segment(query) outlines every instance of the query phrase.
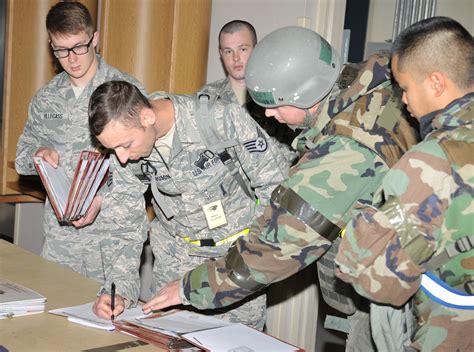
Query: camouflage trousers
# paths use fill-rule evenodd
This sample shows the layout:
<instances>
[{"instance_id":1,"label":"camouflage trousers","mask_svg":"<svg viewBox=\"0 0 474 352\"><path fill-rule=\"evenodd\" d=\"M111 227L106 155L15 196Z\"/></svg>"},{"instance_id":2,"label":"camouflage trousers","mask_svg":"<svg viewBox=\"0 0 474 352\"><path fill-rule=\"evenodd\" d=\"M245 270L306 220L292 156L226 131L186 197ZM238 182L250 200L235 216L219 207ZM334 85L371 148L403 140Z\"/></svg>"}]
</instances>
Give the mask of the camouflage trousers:
<instances>
[{"instance_id":1,"label":"camouflage trousers","mask_svg":"<svg viewBox=\"0 0 474 352\"><path fill-rule=\"evenodd\" d=\"M372 352L376 351L372 340L370 322L370 315L365 312L360 310L356 310L356 312L347 318L349 322L350 326L350 330L346 341L346 345L345 352Z\"/></svg>"},{"instance_id":2,"label":"camouflage trousers","mask_svg":"<svg viewBox=\"0 0 474 352\"><path fill-rule=\"evenodd\" d=\"M151 290L153 294L166 284L181 277L187 272L203 262L208 258L190 255L193 251L193 245L178 237L175 237L152 228L150 231L150 243L155 258L153 268L153 274ZM242 323L262 331L266 320L266 294L261 294L249 298L225 308L216 310L197 310L190 306L181 306L180 309L195 310L202 314L210 315L235 323Z\"/></svg>"},{"instance_id":3,"label":"camouflage trousers","mask_svg":"<svg viewBox=\"0 0 474 352\"><path fill-rule=\"evenodd\" d=\"M79 273L87 277L95 280L101 283L105 281L104 271L99 238L91 240L83 240L79 241L71 240L59 240L46 237L43 246L41 256L56 263L66 266Z\"/></svg>"}]
</instances>

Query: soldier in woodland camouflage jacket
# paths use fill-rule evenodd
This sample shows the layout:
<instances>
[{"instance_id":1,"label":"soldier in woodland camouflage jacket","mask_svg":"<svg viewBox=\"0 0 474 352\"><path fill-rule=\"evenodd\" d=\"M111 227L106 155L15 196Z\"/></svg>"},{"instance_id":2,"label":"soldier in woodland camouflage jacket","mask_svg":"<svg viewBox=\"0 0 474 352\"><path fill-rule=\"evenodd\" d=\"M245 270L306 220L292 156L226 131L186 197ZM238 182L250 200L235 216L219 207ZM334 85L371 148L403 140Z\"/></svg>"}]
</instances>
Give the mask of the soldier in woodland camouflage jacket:
<instances>
[{"instance_id":1,"label":"soldier in woodland camouflage jacket","mask_svg":"<svg viewBox=\"0 0 474 352\"><path fill-rule=\"evenodd\" d=\"M387 56L373 55L367 62L356 65L348 64L340 74L339 59L328 43L313 31L296 27L286 27L273 32L257 44L247 67L247 87L254 100L267 109L267 114L282 122L309 126L297 140L297 148L306 152L296 165L290 169L289 176L273 193L270 206L266 207L264 214L251 225L249 236L238 239L223 259L208 261L186 274L180 282L173 283L163 289L158 297L144 306L145 311L182 302L190 304L201 309L222 307L234 303L272 283L286 278L319 259L331 246L341 229L351 217L351 211L356 203L380 204L382 200L380 190L381 180L388 170L415 141L415 136L394 101Z\"/></svg>"},{"instance_id":2,"label":"soldier in woodland camouflage jacket","mask_svg":"<svg viewBox=\"0 0 474 352\"><path fill-rule=\"evenodd\" d=\"M153 204L156 216L150 227L150 242L155 258L153 270L152 292L166 283L183 275L186 271L203 262L204 258L219 258L237 237L248 233L246 227L254 215L262 213L263 205L268 204L271 192L287 175L289 163L278 151L267 135L239 105L216 100L198 99L194 96L172 95L160 92L151 94L149 99L144 98L136 87L121 81L106 83L98 88L91 97L90 118L91 131L104 146L114 150L123 167L118 175L133 196L140 199L150 184L153 195ZM262 329L265 319L265 295L237 307L231 307L226 317L235 322L241 322ZM111 313L108 303L109 295L99 299L97 312L108 318ZM135 253L131 246L129 255L140 257L140 252ZM235 175L228 166L235 166ZM212 134L218 137L213 142ZM253 191L258 198L256 203Z\"/></svg>"},{"instance_id":3,"label":"soldier in woodland camouflage jacket","mask_svg":"<svg viewBox=\"0 0 474 352\"><path fill-rule=\"evenodd\" d=\"M419 119L423 141L410 149L383 179L383 190L389 201L379 210L368 206L349 224L336 259L340 266L339 277L353 284L358 293L372 300L397 306L404 304L415 294L414 302L418 325L413 340L413 349L425 351L474 351L474 234L474 129L474 78L473 74L474 48L472 37L460 24L449 18L435 17L413 25L400 34L393 45L392 69L397 82L404 91L403 99L412 115Z\"/></svg>"},{"instance_id":4,"label":"soldier in woodland camouflage jacket","mask_svg":"<svg viewBox=\"0 0 474 352\"><path fill-rule=\"evenodd\" d=\"M51 8L47 17L47 27L53 51L64 71L56 76L36 93L30 104L28 119L18 142L15 166L19 174L30 175L37 174L33 162L33 156L41 156L50 163L59 163L64 169L68 177L72 179L81 150L94 150L88 126L87 110L90 97L95 88L104 82L115 79L127 80L140 86L138 81L126 74L108 65L95 52L99 34L94 31L92 20L86 6L76 2L60 2ZM103 283L105 287L110 288L111 282L115 282L119 293L130 297L130 304L136 303L140 288L130 284L138 278L139 258L131 257L122 252L124 244L135 247L140 252L147 233L147 221L144 200L137 200L133 205L126 194L113 193L102 201L103 209L92 224L86 227L82 219L75 222L75 226L62 226L56 218L48 200L45 204L43 230L45 239L42 250L42 256L52 261L65 265L82 274ZM138 210L133 214L128 211L132 206ZM131 288L128 292L123 291L125 287Z\"/></svg>"}]
</instances>

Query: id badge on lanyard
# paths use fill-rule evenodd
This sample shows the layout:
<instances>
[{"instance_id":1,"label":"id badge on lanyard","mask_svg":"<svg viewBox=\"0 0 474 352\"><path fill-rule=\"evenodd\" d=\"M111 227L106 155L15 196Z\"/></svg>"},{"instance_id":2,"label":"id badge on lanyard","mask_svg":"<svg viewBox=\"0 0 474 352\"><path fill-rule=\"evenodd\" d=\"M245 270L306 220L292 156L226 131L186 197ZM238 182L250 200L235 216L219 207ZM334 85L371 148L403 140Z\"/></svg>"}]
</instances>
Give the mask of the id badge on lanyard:
<instances>
[{"instance_id":1,"label":"id badge on lanyard","mask_svg":"<svg viewBox=\"0 0 474 352\"><path fill-rule=\"evenodd\" d=\"M203 205L202 208L205 215L208 226L209 229L213 229L227 224L227 220L226 217L221 200L217 200Z\"/></svg>"}]
</instances>

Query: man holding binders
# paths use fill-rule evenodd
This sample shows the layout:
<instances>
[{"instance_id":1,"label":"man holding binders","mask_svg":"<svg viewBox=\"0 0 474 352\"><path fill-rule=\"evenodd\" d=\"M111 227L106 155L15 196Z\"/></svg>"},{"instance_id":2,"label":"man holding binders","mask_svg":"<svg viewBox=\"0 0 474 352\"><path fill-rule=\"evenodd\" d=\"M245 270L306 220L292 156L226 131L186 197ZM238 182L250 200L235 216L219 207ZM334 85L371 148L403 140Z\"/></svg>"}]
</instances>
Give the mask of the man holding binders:
<instances>
[{"instance_id":1,"label":"man holding binders","mask_svg":"<svg viewBox=\"0 0 474 352\"><path fill-rule=\"evenodd\" d=\"M141 85L138 81L110 66L95 52L99 35L94 29L91 15L85 6L77 2L59 2L49 10L46 20L46 27L49 35L51 50L64 71L57 75L36 93L30 104L28 120L18 142L15 166L18 173L26 175L36 174L33 161L34 156L41 157L54 167L61 165L71 179L81 150L94 150L90 136L87 119L87 110L90 97L95 88L104 82L114 79L122 79ZM61 226L56 218L49 202L45 204L43 229L45 238L42 250L42 257L66 266L88 277L103 283L108 292L113 280L117 285L117 292L129 298L129 304L136 302L139 294L139 287L128 284L138 277L140 258L130 258L120 255L124 242L141 251L142 245L146 238L147 222L144 199L137 200L133 205L128 202L125 194L114 192L106 200L99 196L95 198L91 211L84 218L74 222L74 226ZM127 271L117 277L116 272L127 267ZM128 210L131 205L137 210L132 216ZM124 220L128 220L129 227L121 225ZM102 202L102 211L97 215ZM90 226L84 225L94 221Z\"/></svg>"}]
</instances>

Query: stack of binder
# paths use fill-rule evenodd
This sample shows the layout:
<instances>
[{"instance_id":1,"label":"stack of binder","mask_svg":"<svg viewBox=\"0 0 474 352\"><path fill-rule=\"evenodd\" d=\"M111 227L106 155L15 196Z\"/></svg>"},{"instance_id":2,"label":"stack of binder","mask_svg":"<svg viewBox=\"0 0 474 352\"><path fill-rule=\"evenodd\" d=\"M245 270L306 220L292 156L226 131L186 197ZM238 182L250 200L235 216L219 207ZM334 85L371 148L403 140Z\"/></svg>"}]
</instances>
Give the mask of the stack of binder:
<instances>
[{"instance_id":1,"label":"stack of binder","mask_svg":"<svg viewBox=\"0 0 474 352\"><path fill-rule=\"evenodd\" d=\"M69 180L64 170L60 166L54 168L40 157L34 157L34 164L45 188L54 211L59 222L64 224L68 224L84 216L87 212L100 186L104 183L109 165L109 160L106 155L98 152L88 151L82 151L76 168L73 180Z\"/></svg>"},{"instance_id":2,"label":"stack of binder","mask_svg":"<svg viewBox=\"0 0 474 352\"><path fill-rule=\"evenodd\" d=\"M114 325L117 331L133 336L152 345L168 350L178 350L196 347L192 344L179 336L173 336L169 333L165 332L141 325L138 321L114 321ZM196 349L192 350L196 352Z\"/></svg>"}]
</instances>

